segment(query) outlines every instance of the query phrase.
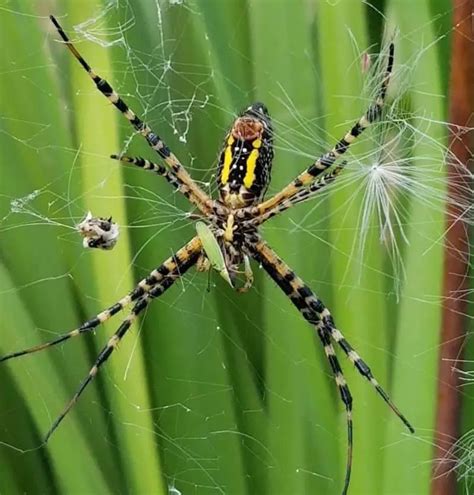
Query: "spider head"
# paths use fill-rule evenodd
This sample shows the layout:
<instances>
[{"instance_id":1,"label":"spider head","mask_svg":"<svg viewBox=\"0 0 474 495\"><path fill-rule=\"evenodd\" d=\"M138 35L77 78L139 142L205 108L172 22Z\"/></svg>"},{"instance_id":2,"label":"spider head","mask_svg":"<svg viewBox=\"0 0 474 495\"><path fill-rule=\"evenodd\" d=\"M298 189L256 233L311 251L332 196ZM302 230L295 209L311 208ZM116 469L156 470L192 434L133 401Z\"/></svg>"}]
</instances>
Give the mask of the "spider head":
<instances>
[{"instance_id":1,"label":"spider head","mask_svg":"<svg viewBox=\"0 0 474 495\"><path fill-rule=\"evenodd\" d=\"M240 208L255 204L262 199L268 187L273 157L273 133L271 121L266 106L258 101L245 109L235 120L225 140L219 161L218 176L218 184L221 200L228 206L232 208Z\"/></svg>"}]
</instances>

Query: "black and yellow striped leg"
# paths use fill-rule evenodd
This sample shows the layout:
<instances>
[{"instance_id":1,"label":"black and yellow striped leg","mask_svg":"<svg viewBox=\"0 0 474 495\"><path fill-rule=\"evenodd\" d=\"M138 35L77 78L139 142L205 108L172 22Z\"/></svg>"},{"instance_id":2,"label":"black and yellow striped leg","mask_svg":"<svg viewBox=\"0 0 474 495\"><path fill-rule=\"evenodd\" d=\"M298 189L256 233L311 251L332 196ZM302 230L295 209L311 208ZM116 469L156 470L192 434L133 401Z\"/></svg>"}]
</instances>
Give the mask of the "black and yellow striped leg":
<instances>
[{"instance_id":1,"label":"black and yellow striped leg","mask_svg":"<svg viewBox=\"0 0 474 495\"><path fill-rule=\"evenodd\" d=\"M72 338L92 331L101 324L108 320L117 313L134 300L141 296L145 292L138 287L116 303L87 321L85 322L77 328L61 335L55 339L35 346L8 354L0 358L0 363L11 359L30 354L41 351L59 344Z\"/></svg>"},{"instance_id":2,"label":"black and yellow striped leg","mask_svg":"<svg viewBox=\"0 0 474 495\"><path fill-rule=\"evenodd\" d=\"M97 374L101 366L105 363L128 330L138 315L148 304L148 295L144 295L134 306L130 314L121 324L119 328L99 354L96 361L90 370L86 378L81 383L77 391L58 417L56 419L45 436L43 444L46 444L49 439L68 413L76 403L87 386L94 378Z\"/></svg>"},{"instance_id":3,"label":"black and yellow striped leg","mask_svg":"<svg viewBox=\"0 0 474 495\"><path fill-rule=\"evenodd\" d=\"M369 367L356 352L335 325L332 316L324 304L312 291L264 241L260 239L249 245L253 257L257 260L284 291L306 319L311 323L319 326L322 324L328 333L341 348L359 372L372 384L376 391L412 433L414 429L405 417L398 409L374 377Z\"/></svg>"},{"instance_id":4,"label":"black and yellow striped leg","mask_svg":"<svg viewBox=\"0 0 474 495\"><path fill-rule=\"evenodd\" d=\"M368 380L376 390L377 392L406 426L412 434L414 432L414 428L396 406L385 391L380 385L373 375L369 367L365 362L358 354L344 337L340 330L336 328L332 317L328 309L324 308L321 314L322 321L326 329L334 340L341 348L360 374Z\"/></svg>"},{"instance_id":5,"label":"black and yellow striped leg","mask_svg":"<svg viewBox=\"0 0 474 495\"><path fill-rule=\"evenodd\" d=\"M172 186L186 197L191 200L192 193L187 185L182 183L174 173L170 170L161 165L141 157L132 157L121 155L111 155L112 159L131 164L152 172L165 178Z\"/></svg>"},{"instance_id":6,"label":"black and yellow striped leg","mask_svg":"<svg viewBox=\"0 0 474 495\"><path fill-rule=\"evenodd\" d=\"M316 325L318 335L324 347L324 350L332 370L335 381L339 390L341 399L344 404L346 411L347 437L347 454L345 480L342 495L346 495L348 490L352 471L353 449L353 431L352 408L352 396L344 376L328 333L322 325Z\"/></svg>"},{"instance_id":7,"label":"black and yellow striped leg","mask_svg":"<svg viewBox=\"0 0 474 495\"><path fill-rule=\"evenodd\" d=\"M155 282L154 286L147 291L144 295L140 297L133 307L129 315L122 322L118 329L109 340L100 353L85 379L81 383L77 391L54 422L45 437L44 443L46 443L68 413L75 404L88 385L96 376L100 368L109 358L129 329L137 317L148 305L151 300L161 296L179 278L191 268L196 262L201 252L199 241L190 248L183 252L181 258L176 255L172 268L166 268L167 272L160 281Z\"/></svg>"},{"instance_id":8,"label":"black and yellow striped leg","mask_svg":"<svg viewBox=\"0 0 474 495\"><path fill-rule=\"evenodd\" d=\"M332 371L340 396L345 408L346 414L347 436L347 450L346 469L344 485L342 495L346 495L348 490L352 471L353 445L352 395L351 394L330 339L330 335L323 324L313 312L314 318L306 311L304 300L299 293L294 291L292 282L296 276L268 246L262 242L252 246L251 251L253 258L262 265L265 270L291 300L309 322L315 326L317 334L324 348L324 351Z\"/></svg>"},{"instance_id":9,"label":"black and yellow striped leg","mask_svg":"<svg viewBox=\"0 0 474 495\"><path fill-rule=\"evenodd\" d=\"M195 183L174 154L169 149L161 138L151 130L151 128L136 115L113 89L107 81L95 73L72 43L54 16L49 16L56 29L70 51L78 61L96 85L98 89L125 117L137 132L144 136L150 146L165 162L181 182L187 186L190 192L189 199L204 213L209 211L213 202L205 192Z\"/></svg>"},{"instance_id":10,"label":"black and yellow striped leg","mask_svg":"<svg viewBox=\"0 0 474 495\"><path fill-rule=\"evenodd\" d=\"M180 263L201 250L201 244L199 238L195 237L174 255L170 257L162 264L151 272L149 276L140 281L134 289L116 303L82 324L78 328L63 334L51 341L6 355L0 358L0 363L10 359L37 352L59 344L74 337L91 332L97 327L108 320L113 316L130 304L149 292L154 286L165 278L169 274L174 272Z\"/></svg>"},{"instance_id":11,"label":"black and yellow striped leg","mask_svg":"<svg viewBox=\"0 0 474 495\"><path fill-rule=\"evenodd\" d=\"M173 172L167 169L163 166L150 161L141 157L131 157L129 156L112 154L109 158L125 163L132 164L134 165L162 176L172 185L177 188L182 184L173 173Z\"/></svg>"},{"instance_id":12,"label":"black and yellow striped leg","mask_svg":"<svg viewBox=\"0 0 474 495\"><path fill-rule=\"evenodd\" d=\"M257 214L247 224L257 227L269 219L283 212L299 203L312 199L320 190L334 182L346 165L348 161L344 161L339 165L335 167L329 172L320 177L308 187L302 189L291 198L283 201L273 208L260 215L258 212L258 207L249 208L247 211L249 211L251 217Z\"/></svg>"},{"instance_id":13,"label":"black and yellow striped leg","mask_svg":"<svg viewBox=\"0 0 474 495\"><path fill-rule=\"evenodd\" d=\"M318 158L303 172L299 175L289 184L274 196L263 202L257 206L259 215L263 214L272 209L284 201L293 197L302 188L307 186L313 182L315 178L334 164L348 149L351 144L356 140L359 135L381 116L387 90L393 68L394 56L394 46L392 42L389 46L387 68L383 79L375 99L364 114L332 149Z\"/></svg>"},{"instance_id":14,"label":"black and yellow striped leg","mask_svg":"<svg viewBox=\"0 0 474 495\"><path fill-rule=\"evenodd\" d=\"M345 487L342 494L346 494L350 474L352 450L352 399L336 358L329 337L333 338L339 345L360 373L369 380L377 392L412 433L415 431L408 421L400 412L373 376L368 366L353 349L341 333L335 326L329 311L313 292L263 240L257 237L253 239L247 238L245 248L249 253L264 269L290 299L306 320L316 327L319 337L323 344L330 364L336 379L342 399L346 408L348 429L348 457Z\"/></svg>"}]
</instances>

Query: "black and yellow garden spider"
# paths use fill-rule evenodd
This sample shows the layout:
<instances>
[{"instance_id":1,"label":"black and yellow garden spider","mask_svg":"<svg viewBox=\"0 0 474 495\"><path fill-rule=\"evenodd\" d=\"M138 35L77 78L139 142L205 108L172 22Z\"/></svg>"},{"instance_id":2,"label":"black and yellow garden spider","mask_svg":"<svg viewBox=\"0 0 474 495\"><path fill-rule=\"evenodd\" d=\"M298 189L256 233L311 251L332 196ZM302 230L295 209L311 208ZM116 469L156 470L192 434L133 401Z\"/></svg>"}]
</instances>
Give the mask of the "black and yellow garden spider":
<instances>
[{"instance_id":1,"label":"black and yellow garden spider","mask_svg":"<svg viewBox=\"0 0 474 495\"><path fill-rule=\"evenodd\" d=\"M402 415L376 380L368 367L337 328L329 311L312 291L271 248L260 235L259 228L265 221L295 205L311 198L323 187L335 180L344 167L344 162L325 173L347 150L352 142L373 122L380 117L393 65L394 45L389 46L387 67L375 99L361 118L331 150L317 159L304 171L273 197L263 200L269 183L273 157L273 133L271 119L263 103L254 103L236 118L225 140L219 160L217 177L219 198L214 200L196 184L176 157L157 134L131 110L107 82L95 73L75 48L55 18L51 16L51 20L68 48L96 85L98 89L125 117L137 132L142 135L167 166L157 164L143 158L112 155L114 159L141 167L162 176L197 208L201 222L196 236L154 270L124 297L77 328L49 342L4 356L3 361L42 350L93 330L130 304L134 303L129 315L125 318L98 356L94 364L73 397L52 425L44 438L46 443L102 366L112 354L137 317L153 299L158 298L194 265L201 269L217 268L233 288L236 284L241 265L245 267L245 284L236 290L246 290L252 285L251 259L255 260L279 286L314 329L323 346L346 411L348 443L347 463L343 494L348 490L352 464L352 398L334 349L333 341L339 346L356 368L369 382L410 431L414 431L407 419ZM218 254L211 254L212 246L217 247Z\"/></svg>"}]
</instances>

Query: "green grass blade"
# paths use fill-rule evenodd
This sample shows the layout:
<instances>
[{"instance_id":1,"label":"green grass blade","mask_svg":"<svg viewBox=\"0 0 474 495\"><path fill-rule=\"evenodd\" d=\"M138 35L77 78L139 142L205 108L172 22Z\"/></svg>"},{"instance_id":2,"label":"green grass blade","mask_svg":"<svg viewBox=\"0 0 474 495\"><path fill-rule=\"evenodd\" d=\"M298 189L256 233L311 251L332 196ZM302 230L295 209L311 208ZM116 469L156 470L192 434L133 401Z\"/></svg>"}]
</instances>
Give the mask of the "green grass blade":
<instances>
[{"instance_id":1,"label":"green grass blade","mask_svg":"<svg viewBox=\"0 0 474 495\"><path fill-rule=\"evenodd\" d=\"M69 219L64 211L56 212L55 195L67 190L67 177L62 166L70 157L71 140L61 109L61 96L47 52L43 27L37 19L26 15L17 24L15 10L2 12L1 46L17 46L16 50L3 60L0 96L2 103L15 98L15 105L5 109L2 116L0 182L2 187L1 206L1 259L9 275L5 279L2 294L2 353L37 343L48 338L48 331L58 332L73 324L76 308L68 273L70 265L65 261L70 254L67 240ZM6 435L2 440L24 449L37 447L54 418L69 398L72 384L77 382L76 372L86 361L83 347L79 347L67 364L58 351L30 357L22 362L3 364L11 369L25 402L16 405L10 401L16 396L2 395L2 405L7 411L25 404L35 426L35 434L28 439L15 436L15 418L10 415L10 421L2 421ZM78 491L90 489L101 492L108 489L106 475L96 468L94 457L96 452L81 435L79 418L72 416L70 429L62 438L63 442L54 439L42 453L43 469L51 478L51 483L64 490L72 484ZM39 475L21 483L25 491L34 491L43 476ZM86 480L76 469L80 464L91 474ZM100 416L91 412L89 421L100 421ZM18 457L17 453L9 451L3 454L12 459ZM25 469L31 460L24 463ZM71 452L70 445L76 445Z\"/></svg>"},{"instance_id":2,"label":"green grass blade","mask_svg":"<svg viewBox=\"0 0 474 495\"><path fill-rule=\"evenodd\" d=\"M62 433L60 442L51 441L46 450L22 453L28 460L21 465L23 469L30 465L37 474L31 484L17 479L17 491L28 489L33 492L43 485L47 491L59 490L64 492L79 493L90 490L99 493L106 493L108 489L101 471L94 461L94 455L81 433L81 425L73 415L69 421L69 428ZM27 372L21 374L21 364L17 362L17 371L14 379L23 396L23 400L14 407L25 405L37 429L30 437L36 440L35 448L41 444L42 436L38 430L44 427L44 409L38 406L47 399L57 396L65 401L65 393L61 393L61 379L51 360L46 357L26 364ZM18 340L18 329L34 329L34 321L29 317L28 311L16 292L10 276L3 266L0 266L0 291L3 295L1 332L5 342L14 342ZM1 444L3 458L9 457L11 463L17 463L16 459L20 453L16 450L24 447L19 443L24 435L12 435L10 442L11 447ZM21 423L15 418L9 418L9 425L20 427ZM41 390L40 392L34 376L40 376L49 380L41 379ZM87 478L76 468L80 465L89 472ZM37 458L41 466L34 469L33 458ZM74 449L67 449L69 445L74 445ZM21 412L19 417L25 414Z\"/></svg>"},{"instance_id":3,"label":"green grass blade","mask_svg":"<svg viewBox=\"0 0 474 495\"><path fill-rule=\"evenodd\" d=\"M334 387L324 355L312 329L269 278L265 282L264 316L266 345L265 350L266 364L265 387L269 392L265 397L268 410L268 444L274 458L275 469L267 474L267 493L335 492L340 489L336 480L341 474L338 446L332 437L339 419L334 416ZM318 108L316 97L318 91L312 52L315 43L310 6L305 2L273 2L270 9L268 2L249 1L248 4L254 79L256 86L253 97L266 103L274 120L276 157L272 172L272 183L269 193L275 192L309 164L309 159L291 152L291 136L307 135ZM318 282L327 275L316 257L311 257L307 253L325 253L324 242L297 227L309 209L303 207L291 212L283 218L273 220L264 230L265 237L283 258L327 301L328 293ZM313 143L318 140L308 135L312 154L320 151ZM264 35L263 26L268 26L274 35ZM325 444L324 456L316 446ZM325 214L323 207L316 214Z\"/></svg>"},{"instance_id":4,"label":"green grass blade","mask_svg":"<svg viewBox=\"0 0 474 495\"><path fill-rule=\"evenodd\" d=\"M127 454L122 460L127 485L132 492L142 493L148 491L159 494L165 492L160 473L160 460L153 433L153 423L148 395L148 381L143 356L142 342L131 333L122 340L119 352L114 352L107 364L106 377L104 387L112 409L117 442ZM81 143L80 165L84 208L91 211L95 216L112 216L119 225L127 225L127 218L121 169L105 157L119 149L119 133L116 121L120 116L99 92L77 61L70 57L72 93L75 93L72 116L77 142ZM111 252L94 251L87 254L92 258L92 273L95 291L89 284L89 298L92 293L99 300L111 304L134 286L134 279L129 269L131 261L127 231L123 228L117 247ZM110 50L100 49L92 50L81 44L84 58L104 77L113 81ZM84 6L72 2L68 9L69 32L74 24L83 20ZM115 320L99 331L105 336L110 335L120 323ZM103 8L102 2L90 1L87 5L89 12ZM137 415L137 408L143 411Z\"/></svg>"},{"instance_id":5,"label":"green grass blade","mask_svg":"<svg viewBox=\"0 0 474 495\"><path fill-rule=\"evenodd\" d=\"M361 208L363 196L359 191L359 183L332 194L330 200L332 213L330 220L331 244L336 247L330 258L334 282L337 288L331 309L338 327L368 364L382 385L387 388L387 353L380 351L387 348L387 319L384 295L383 252L376 233L368 235L364 242L364 252L360 252L358 245ZM369 101L357 97L362 91L361 53L368 48L364 5L347 1L322 5L318 19L322 81L326 115L325 128L331 144L342 137L351 122L357 120L367 107ZM390 412L374 391L358 373L353 371L351 364L346 364L347 376L354 401L354 467L351 492L356 494L381 492L382 470L367 472L367 465L376 465L384 442L385 422ZM332 31L337 24L339 32L336 43L331 43ZM351 151L356 156L365 145L358 144ZM356 167L355 157L348 156L349 167Z\"/></svg>"},{"instance_id":6,"label":"green grass blade","mask_svg":"<svg viewBox=\"0 0 474 495\"><path fill-rule=\"evenodd\" d=\"M403 290L399 307L398 324L394 352L397 358L393 372L393 384L394 396L413 421L418 437L401 440L399 434L395 433L396 424L392 419L387 440L391 444L395 443L385 456L385 471L384 490L399 493L411 491L420 495L429 493L432 452L432 434L435 420L436 386L439 330L441 317L440 306L424 302L426 295L440 299L443 266L442 243L435 240L442 239L444 224L443 204L437 210L414 197L411 202L408 233L409 245L405 258L407 278ZM402 34L398 44L399 64L416 56L416 62L410 75L413 88L410 95L414 114L424 116L429 108L429 118L441 122L445 117L443 99L435 97L442 93L440 70L434 46L430 46L435 40L430 17L429 2L419 1L415 8L407 10L398 2L391 2L390 6ZM414 167L423 160L431 159L432 163L443 163L442 153L433 149L431 142L443 143L445 139L444 130L430 125L428 137L412 148ZM420 118L416 123L423 132L425 122Z\"/></svg>"}]
</instances>

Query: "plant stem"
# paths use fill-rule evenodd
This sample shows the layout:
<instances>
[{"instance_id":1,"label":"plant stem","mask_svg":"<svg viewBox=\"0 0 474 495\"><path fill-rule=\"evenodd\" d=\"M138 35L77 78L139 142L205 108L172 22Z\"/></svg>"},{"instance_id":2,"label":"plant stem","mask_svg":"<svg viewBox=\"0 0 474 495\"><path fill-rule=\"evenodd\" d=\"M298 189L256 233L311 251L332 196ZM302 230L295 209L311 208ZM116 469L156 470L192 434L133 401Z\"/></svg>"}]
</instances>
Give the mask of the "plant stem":
<instances>
[{"instance_id":1,"label":"plant stem","mask_svg":"<svg viewBox=\"0 0 474 495\"><path fill-rule=\"evenodd\" d=\"M448 495L456 493L456 474L452 467L451 457L454 443L459 438L461 397L459 391L459 374L453 371L454 363L461 358L466 322L467 299L455 295L467 288L468 256L463 254L468 244L468 230L463 218L463 212L456 206L461 191L468 191L467 176L463 167L467 167L472 156L473 132L459 132L460 126L467 126L474 110L474 49L472 15L472 2L464 0L454 0L452 55L451 61L449 121L451 125L450 129L449 144L455 163L448 163L448 196L454 200L448 202L444 268L444 297L439 364L438 399L433 476L431 491L432 495Z\"/></svg>"}]
</instances>

